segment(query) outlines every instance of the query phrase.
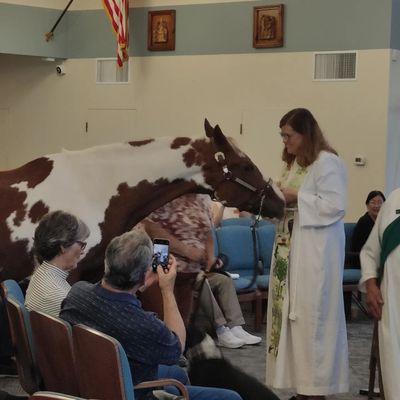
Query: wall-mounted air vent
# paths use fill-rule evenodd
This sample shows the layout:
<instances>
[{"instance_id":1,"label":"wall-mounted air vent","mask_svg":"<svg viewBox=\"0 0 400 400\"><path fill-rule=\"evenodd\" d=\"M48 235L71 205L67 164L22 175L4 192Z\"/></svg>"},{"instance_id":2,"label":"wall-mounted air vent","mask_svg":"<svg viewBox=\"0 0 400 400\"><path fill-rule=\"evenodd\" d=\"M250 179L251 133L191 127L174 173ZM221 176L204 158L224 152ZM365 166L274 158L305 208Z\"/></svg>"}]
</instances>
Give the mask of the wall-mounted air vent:
<instances>
[{"instance_id":1,"label":"wall-mounted air vent","mask_svg":"<svg viewBox=\"0 0 400 400\"><path fill-rule=\"evenodd\" d=\"M129 61L125 62L122 67L118 67L116 58L108 58L104 59L96 59L96 83L106 83L110 84L127 83L129 82Z\"/></svg>"},{"instance_id":2,"label":"wall-mounted air vent","mask_svg":"<svg viewBox=\"0 0 400 400\"><path fill-rule=\"evenodd\" d=\"M357 51L347 51L345 52L319 52L314 54L314 80L356 80Z\"/></svg>"}]
</instances>

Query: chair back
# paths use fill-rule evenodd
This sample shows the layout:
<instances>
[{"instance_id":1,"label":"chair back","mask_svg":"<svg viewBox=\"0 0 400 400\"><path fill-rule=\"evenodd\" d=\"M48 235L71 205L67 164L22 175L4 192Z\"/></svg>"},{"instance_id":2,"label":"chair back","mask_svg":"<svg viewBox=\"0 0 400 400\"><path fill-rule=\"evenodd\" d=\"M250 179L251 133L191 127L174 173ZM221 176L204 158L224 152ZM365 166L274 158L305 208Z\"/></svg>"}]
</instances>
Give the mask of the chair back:
<instances>
[{"instance_id":1,"label":"chair back","mask_svg":"<svg viewBox=\"0 0 400 400\"><path fill-rule=\"evenodd\" d=\"M75 396L79 395L78 383L75 371L75 367L72 338L72 328L68 323L62 320L40 312L34 311L30 311L30 319L35 347L36 362L44 383L44 387L49 391L64 393Z\"/></svg>"},{"instance_id":2,"label":"chair back","mask_svg":"<svg viewBox=\"0 0 400 400\"><path fill-rule=\"evenodd\" d=\"M229 262L227 266L227 271L240 271L241 270L252 271L254 266L253 243L251 230L249 226L231 225L223 226L216 230L217 241L218 243L219 252L227 255L229 259Z\"/></svg>"},{"instance_id":3,"label":"chair back","mask_svg":"<svg viewBox=\"0 0 400 400\"><path fill-rule=\"evenodd\" d=\"M72 396L65 394L58 393L49 391L41 391L35 393L29 397L29 400L85 400L81 398L80 397Z\"/></svg>"},{"instance_id":4,"label":"chair back","mask_svg":"<svg viewBox=\"0 0 400 400\"><path fill-rule=\"evenodd\" d=\"M348 223L344 223L345 237L345 250L346 252L350 252L351 250L351 243L352 237L356 223L352 223L346 222Z\"/></svg>"},{"instance_id":5,"label":"chair back","mask_svg":"<svg viewBox=\"0 0 400 400\"><path fill-rule=\"evenodd\" d=\"M19 304L24 304L24 296L22 291L20 287L16 281L11 279L9 279L2 282L3 291L4 295L5 298L10 297L11 297L16 300Z\"/></svg>"},{"instance_id":6,"label":"chair back","mask_svg":"<svg viewBox=\"0 0 400 400\"><path fill-rule=\"evenodd\" d=\"M344 269L361 269L360 265L359 252L355 252L351 250L352 238L356 224L357 223L351 223L347 222L349 223L344 223L345 239L345 256Z\"/></svg>"},{"instance_id":7,"label":"chair back","mask_svg":"<svg viewBox=\"0 0 400 400\"><path fill-rule=\"evenodd\" d=\"M81 325L75 325L73 328L73 338L75 361L80 394L85 398L93 398L101 400L134 400L134 394L130 367L125 352L119 342L115 339L94 329Z\"/></svg>"},{"instance_id":8,"label":"chair back","mask_svg":"<svg viewBox=\"0 0 400 400\"><path fill-rule=\"evenodd\" d=\"M254 221L250 218L241 218L238 217L234 218L229 218L221 220L221 224L220 222L221 227L226 226L248 226L252 225Z\"/></svg>"},{"instance_id":9,"label":"chair back","mask_svg":"<svg viewBox=\"0 0 400 400\"><path fill-rule=\"evenodd\" d=\"M21 386L27 393L31 394L40 389L40 377L35 362L34 349L32 339L32 335L29 318L29 313L23 304L19 304L12 296L6 296L6 305L10 326L11 336L16 358L19 378Z\"/></svg>"}]
</instances>

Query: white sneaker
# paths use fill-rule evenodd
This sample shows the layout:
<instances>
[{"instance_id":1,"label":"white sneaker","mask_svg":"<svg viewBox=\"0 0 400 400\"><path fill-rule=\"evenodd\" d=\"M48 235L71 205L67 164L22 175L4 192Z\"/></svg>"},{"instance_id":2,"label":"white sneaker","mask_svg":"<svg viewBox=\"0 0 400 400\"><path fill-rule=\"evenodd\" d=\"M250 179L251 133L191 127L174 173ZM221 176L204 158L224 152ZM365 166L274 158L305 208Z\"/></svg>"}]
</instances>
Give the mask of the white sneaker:
<instances>
[{"instance_id":1,"label":"white sneaker","mask_svg":"<svg viewBox=\"0 0 400 400\"><path fill-rule=\"evenodd\" d=\"M252 335L245 331L242 327L243 326L235 326L230 329L230 332L237 338L242 340L246 345L250 345L257 344L261 342L262 338L254 335Z\"/></svg>"},{"instance_id":2,"label":"white sneaker","mask_svg":"<svg viewBox=\"0 0 400 400\"><path fill-rule=\"evenodd\" d=\"M239 338L234 335L233 334L228 327L224 327L222 333L217 334L218 340L218 344L219 346L233 349L242 347L245 343L245 341Z\"/></svg>"}]
</instances>

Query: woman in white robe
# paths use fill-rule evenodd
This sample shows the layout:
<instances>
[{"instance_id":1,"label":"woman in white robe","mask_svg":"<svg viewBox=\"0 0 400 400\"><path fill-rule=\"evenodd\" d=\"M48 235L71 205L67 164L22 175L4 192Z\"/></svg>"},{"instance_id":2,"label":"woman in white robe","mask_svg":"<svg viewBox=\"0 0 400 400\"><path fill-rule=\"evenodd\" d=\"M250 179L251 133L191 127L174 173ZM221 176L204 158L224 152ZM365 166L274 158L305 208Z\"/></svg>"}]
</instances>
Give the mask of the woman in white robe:
<instances>
[{"instance_id":1,"label":"woman in white robe","mask_svg":"<svg viewBox=\"0 0 400 400\"><path fill-rule=\"evenodd\" d=\"M281 186L288 208L284 218L277 227L274 255L271 266L267 321L267 384L276 388L291 388L296 390L297 396L293 399L324 399L326 395L348 391L348 351L342 287L345 243L343 221L346 203L346 173L343 163L326 141L313 115L307 109L295 109L286 114L280 122L281 134L284 143L283 158L285 165Z\"/></svg>"},{"instance_id":2,"label":"woman in white robe","mask_svg":"<svg viewBox=\"0 0 400 400\"><path fill-rule=\"evenodd\" d=\"M400 215L400 189L396 189L388 198L380 210L375 224L367 241L362 249L360 256L362 272L360 283L360 290L367 293L367 304L371 313L375 319L379 321L378 325L379 347L383 384L386 400L398 400L400 396L400 279L400 244L388 254L383 268L380 287L378 287L377 280L379 273L383 241L383 235L388 226L394 227L397 222L397 228L390 233L392 239L400 237L399 219Z\"/></svg>"}]
</instances>

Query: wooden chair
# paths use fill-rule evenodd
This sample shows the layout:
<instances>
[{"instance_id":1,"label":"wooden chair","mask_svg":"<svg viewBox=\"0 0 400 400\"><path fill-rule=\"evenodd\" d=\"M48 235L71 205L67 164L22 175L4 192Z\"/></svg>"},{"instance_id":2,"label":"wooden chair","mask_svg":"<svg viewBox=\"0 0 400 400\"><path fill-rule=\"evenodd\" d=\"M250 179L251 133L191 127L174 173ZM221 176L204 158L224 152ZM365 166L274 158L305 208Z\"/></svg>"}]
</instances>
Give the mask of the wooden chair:
<instances>
[{"instance_id":1,"label":"wooden chair","mask_svg":"<svg viewBox=\"0 0 400 400\"><path fill-rule=\"evenodd\" d=\"M64 393L75 396L79 395L78 383L75 371L75 367L72 337L72 328L68 323L62 320L40 312L30 311L30 317L36 356L36 362L42 378L46 390L56 392Z\"/></svg>"},{"instance_id":2,"label":"wooden chair","mask_svg":"<svg viewBox=\"0 0 400 400\"><path fill-rule=\"evenodd\" d=\"M77 325L73 327L73 340L77 374L80 394L86 398L105 400L135 400L130 367L125 352L119 342L115 339L94 329L81 325ZM135 389L151 388L167 386L176 386L185 399L189 399L187 389L182 383L172 379L164 379L160 380L143 382L135 386Z\"/></svg>"},{"instance_id":3,"label":"wooden chair","mask_svg":"<svg viewBox=\"0 0 400 400\"><path fill-rule=\"evenodd\" d=\"M70 396L70 395L53 392L47 391L41 391L35 393L29 397L29 400L85 400L81 398L74 396Z\"/></svg>"},{"instance_id":4,"label":"wooden chair","mask_svg":"<svg viewBox=\"0 0 400 400\"><path fill-rule=\"evenodd\" d=\"M6 295L6 305L10 326L11 336L15 354L20 384L27 393L31 394L41 389L41 379L36 364L30 324L28 312L23 304L19 304L13 297Z\"/></svg>"}]
</instances>

